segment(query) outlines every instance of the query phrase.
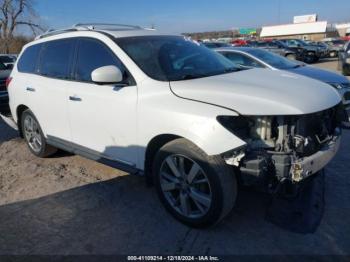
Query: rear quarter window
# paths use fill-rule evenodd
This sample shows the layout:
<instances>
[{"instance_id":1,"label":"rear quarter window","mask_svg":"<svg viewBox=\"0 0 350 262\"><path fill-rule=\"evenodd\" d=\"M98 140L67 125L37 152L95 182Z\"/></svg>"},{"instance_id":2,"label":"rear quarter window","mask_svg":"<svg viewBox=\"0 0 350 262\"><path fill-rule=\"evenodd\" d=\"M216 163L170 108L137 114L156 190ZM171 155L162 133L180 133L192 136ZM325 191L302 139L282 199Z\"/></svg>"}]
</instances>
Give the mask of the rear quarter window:
<instances>
[{"instance_id":1,"label":"rear quarter window","mask_svg":"<svg viewBox=\"0 0 350 262\"><path fill-rule=\"evenodd\" d=\"M26 73L34 73L35 71L39 55L42 44L37 44L39 45L34 45L29 47L25 49L18 62L17 67L19 72Z\"/></svg>"}]
</instances>

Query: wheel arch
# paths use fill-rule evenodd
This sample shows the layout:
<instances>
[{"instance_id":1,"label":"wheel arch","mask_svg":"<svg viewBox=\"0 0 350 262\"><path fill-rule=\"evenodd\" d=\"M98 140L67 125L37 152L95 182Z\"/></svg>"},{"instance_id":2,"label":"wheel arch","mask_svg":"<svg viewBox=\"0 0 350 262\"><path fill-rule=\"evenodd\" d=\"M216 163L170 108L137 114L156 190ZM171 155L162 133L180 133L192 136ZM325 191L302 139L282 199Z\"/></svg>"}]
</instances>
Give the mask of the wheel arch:
<instances>
[{"instance_id":1,"label":"wheel arch","mask_svg":"<svg viewBox=\"0 0 350 262\"><path fill-rule=\"evenodd\" d=\"M151 140L148 144L146 148L144 164L144 171L146 178L147 184L149 185L153 185L152 168L153 163L155 156L160 149L161 148L166 144L176 139L183 138L183 137L177 135L171 134L160 134L162 135L158 135L152 139Z\"/></svg>"},{"instance_id":2,"label":"wheel arch","mask_svg":"<svg viewBox=\"0 0 350 262\"><path fill-rule=\"evenodd\" d=\"M23 104L22 104L18 106L17 106L16 110L17 124L20 137L24 138L23 137L22 126L22 121L21 119L22 115L25 110L29 109L29 107Z\"/></svg>"}]
</instances>

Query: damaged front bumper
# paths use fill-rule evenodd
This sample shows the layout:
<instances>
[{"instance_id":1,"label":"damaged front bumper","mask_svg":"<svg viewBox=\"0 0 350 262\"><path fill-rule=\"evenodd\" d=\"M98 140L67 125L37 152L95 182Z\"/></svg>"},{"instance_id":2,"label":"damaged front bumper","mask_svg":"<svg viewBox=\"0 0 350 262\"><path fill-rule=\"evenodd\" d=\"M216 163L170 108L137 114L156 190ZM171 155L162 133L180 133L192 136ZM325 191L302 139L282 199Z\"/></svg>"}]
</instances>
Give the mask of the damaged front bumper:
<instances>
[{"instance_id":1,"label":"damaged front bumper","mask_svg":"<svg viewBox=\"0 0 350 262\"><path fill-rule=\"evenodd\" d=\"M324 168L334 157L338 151L340 146L341 138L340 131L335 137L319 151L312 155L304 158L298 159L292 162L290 173L292 181L295 182L299 182L308 177L318 172Z\"/></svg>"},{"instance_id":2,"label":"damaged front bumper","mask_svg":"<svg viewBox=\"0 0 350 262\"><path fill-rule=\"evenodd\" d=\"M313 154L305 157L297 157L293 154L284 153L280 154L275 152L266 152L258 156L250 153L243 147L235 151L233 155L224 158L227 164L233 166L239 171L242 182L246 185L270 184L271 181L285 181L286 179L294 183L297 183L315 174L319 173L335 156L339 149L341 140L341 129L336 129L335 133L329 141L324 143L324 144L320 150Z\"/></svg>"}]
</instances>

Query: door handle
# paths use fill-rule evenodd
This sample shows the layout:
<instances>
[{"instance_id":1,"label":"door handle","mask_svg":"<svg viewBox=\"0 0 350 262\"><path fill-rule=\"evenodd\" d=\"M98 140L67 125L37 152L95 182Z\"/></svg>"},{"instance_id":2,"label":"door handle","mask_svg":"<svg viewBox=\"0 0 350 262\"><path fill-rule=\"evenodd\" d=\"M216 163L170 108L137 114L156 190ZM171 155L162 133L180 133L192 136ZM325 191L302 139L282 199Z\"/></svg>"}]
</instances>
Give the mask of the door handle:
<instances>
[{"instance_id":1,"label":"door handle","mask_svg":"<svg viewBox=\"0 0 350 262\"><path fill-rule=\"evenodd\" d=\"M81 98L74 95L75 96L69 96L69 100L77 102L82 101L82 99Z\"/></svg>"},{"instance_id":2,"label":"door handle","mask_svg":"<svg viewBox=\"0 0 350 262\"><path fill-rule=\"evenodd\" d=\"M29 87L27 87L26 90L30 92L35 92L36 91L35 88Z\"/></svg>"}]
</instances>

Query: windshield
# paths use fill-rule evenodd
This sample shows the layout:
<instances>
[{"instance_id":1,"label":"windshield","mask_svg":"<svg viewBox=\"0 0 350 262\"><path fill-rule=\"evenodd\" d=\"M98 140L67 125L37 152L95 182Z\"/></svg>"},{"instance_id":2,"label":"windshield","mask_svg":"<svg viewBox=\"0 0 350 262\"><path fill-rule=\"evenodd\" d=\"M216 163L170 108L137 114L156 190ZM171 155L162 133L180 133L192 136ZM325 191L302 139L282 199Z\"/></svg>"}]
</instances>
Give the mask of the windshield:
<instances>
[{"instance_id":1,"label":"windshield","mask_svg":"<svg viewBox=\"0 0 350 262\"><path fill-rule=\"evenodd\" d=\"M8 56L0 56L0 61L3 63L13 63L14 61L14 59L12 57Z\"/></svg>"},{"instance_id":2,"label":"windshield","mask_svg":"<svg viewBox=\"0 0 350 262\"><path fill-rule=\"evenodd\" d=\"M247 51L248 53L261 60L269 65L278 69L290 69L300 67L302 64L295 62L283 57L267 51L260 49L249 49L251 50Z\"/></svg>"},{"instance_id":3,"label":"windshield","mask_svg":"<svg viewBox=\"0 0 350 262\"><path fill-rule=\"evenodd\" d=\"M215 52L184 37L178 36L138 36L134 37L119 38L115 40L116 42L145 73L151 78L162 81L174 81L198 78L222 74L240 70L231 61Z\"/></svg>"},{"instance_id":4,"label":"windshield","mask_svg":"<svg viewBox=\"0 0 350 262\"><path fill-rule=\"evenodd\" d=\"M308 44L302 40L297 39L296 41L302 46L307 46Z\"/></svg>"}]
</instances>

